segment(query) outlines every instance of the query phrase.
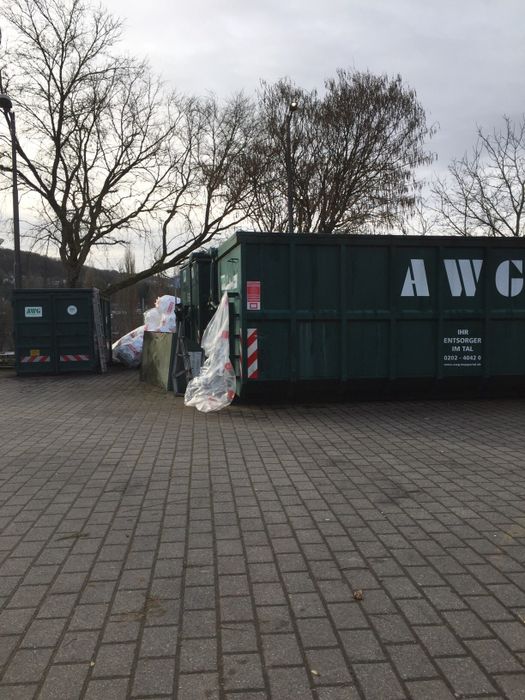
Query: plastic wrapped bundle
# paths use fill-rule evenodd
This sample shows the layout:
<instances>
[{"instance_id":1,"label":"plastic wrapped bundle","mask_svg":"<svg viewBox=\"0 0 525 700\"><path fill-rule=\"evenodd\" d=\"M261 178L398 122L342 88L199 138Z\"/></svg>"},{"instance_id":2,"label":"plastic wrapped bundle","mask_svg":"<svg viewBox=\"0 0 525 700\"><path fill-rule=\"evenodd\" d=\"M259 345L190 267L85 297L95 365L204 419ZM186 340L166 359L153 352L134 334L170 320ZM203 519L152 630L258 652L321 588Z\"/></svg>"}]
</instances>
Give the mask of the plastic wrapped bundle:
<instances>
[{"instance_id":1,"label":"plastic wrapped bundle","mask_svg":"<svg viewBox=\"0 0 525 700\"><path fill-rule=\"evenodd\" d=\"M231 404L235 396L236 384L236 379L229 355L229 319L228 296L225 292L218 308L204 332L201 342L206 358L199 375L189 382L185 394L184 402L186 406L192 406L203 412L217 411Z\"/></svg>"},{"instance_id":2,"label":"plastic wrapped bundle","mask_svg":"<svg viewBox=\"0 0 525 700\"><path fill-rule=\"evenodd\" d=\"M155 332L159 330L161 324L162 316L158 309L154 308L147 310L144 314L144 330L149 331Z\"/></svg>"},{"instance_id":3,"label":"plastic wrapped bundle","mask_svg":"<svg viewBox=\"0 0 525 700\"><path fill-rule=\"evenodd\" d=\"M177 300L174 296L168 295L164 295L156 299L155 307L144 312L144 325L137 328L124 336L114 343L112 347L113 353L113 358L125 365L132 368L138 367L141 363L142 355L144 331L161 332L167 332L174 333L176 330L176 324L175 307Z\"/></svg>"},{"instance_id":4,"label":"plastic wrapped bundle","mask_svg":"<svg viewBox=\"0 0 525 700\"><path fill-rule=\"evenodd\" d=\"M155 305L156 310L160 313L160 318L158 330L162 332L176 332L176 323L175 308L177 303L180 303L180 299L170 295L164 295L157 298Z\"/></svg>"},{"instance_id":5,"label":"plastic wrapped bundle","mask_svg":"<svg viewBox=\"0 0 525 700\"><path fill-rule=\"evenodd\" d=\"M130 368L135 368L139 366L141 362L142 356L144 326L140 326L124 336L114 343L112 347L113 358Z\"/></svg>"}]
</instances>

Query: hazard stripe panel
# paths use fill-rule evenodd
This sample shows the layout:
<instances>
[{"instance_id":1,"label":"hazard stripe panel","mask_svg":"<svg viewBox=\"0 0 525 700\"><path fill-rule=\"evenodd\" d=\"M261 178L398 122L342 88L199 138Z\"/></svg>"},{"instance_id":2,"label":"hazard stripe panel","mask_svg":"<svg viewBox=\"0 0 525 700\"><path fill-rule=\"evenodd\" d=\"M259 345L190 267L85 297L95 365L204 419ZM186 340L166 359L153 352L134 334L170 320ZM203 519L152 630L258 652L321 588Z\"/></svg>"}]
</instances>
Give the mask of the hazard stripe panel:
<instances>
[{"instance_id":1,"label":"hazard stripe panel","mask_svg":"<svg viewBox=\"0 0 525 700\"><path fill-rule=\"evenodd\" d=\"M22 363L45 363L50 362L50 356L44 355L38 355L34 356L23 356L20 361Z\"/></svg>"},{"instance_id":2,"label":"hazard stripe panel","mask_svg":"<svg viewBox=\"0 0 525 700\"><path fill-rule=\"evenodd\" d=\"M60 361L63 362L71 362L88 361L90 360L90 356L83 354L76 354L72 355L68 354L69 355L60 355Z\"/></svg>"},{"instance_id":3,"label":"hazard stripe panel","mask_svg":"<svg viewBox=\"0 0 525 700\"><path fill-rule=\"evenodd\" d=\"M257 328L249 328L247 334L247 369L248 379L258 379L258 351Z\"/></svg>"}]
</instances>

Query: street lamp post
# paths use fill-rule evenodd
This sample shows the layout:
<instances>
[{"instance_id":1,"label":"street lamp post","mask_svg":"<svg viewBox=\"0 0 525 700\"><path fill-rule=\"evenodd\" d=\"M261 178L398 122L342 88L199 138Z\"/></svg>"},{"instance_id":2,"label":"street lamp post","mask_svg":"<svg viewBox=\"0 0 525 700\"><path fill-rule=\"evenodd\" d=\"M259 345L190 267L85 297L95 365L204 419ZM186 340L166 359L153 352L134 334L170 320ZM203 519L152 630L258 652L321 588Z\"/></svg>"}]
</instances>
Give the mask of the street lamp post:
<instances>
[{"instance_id":1,"label":"street lamp post","mask_svg":"<svg viewBox=\"0 0 525 700\"><path fill-rule=\"evenodd\" d=\"M12 160L12 187L13 209L14 258L14 289L22 287L21 257L20 246L20 234L19 213L17 173L16 128L15 114L12 108L12 102L7 94L2 93L0 96L0 109L4 112L9 128L11 138Z\"/></svg>"},{"instance_id":2,"label":"street lamp post","mask_svg":"<svg viewBox=\"0 0 525 700\"><path fill-rule=\"evenodd\" d=\"M288 222L288 233L293 233L294 228L293 215L293 191L294 187L293 178L292 157L291 146L291 122L293 113L297 110L298 104L294 101L290 103L286 119L286 159L287 181Z\"/></svg>"}]
</instances>

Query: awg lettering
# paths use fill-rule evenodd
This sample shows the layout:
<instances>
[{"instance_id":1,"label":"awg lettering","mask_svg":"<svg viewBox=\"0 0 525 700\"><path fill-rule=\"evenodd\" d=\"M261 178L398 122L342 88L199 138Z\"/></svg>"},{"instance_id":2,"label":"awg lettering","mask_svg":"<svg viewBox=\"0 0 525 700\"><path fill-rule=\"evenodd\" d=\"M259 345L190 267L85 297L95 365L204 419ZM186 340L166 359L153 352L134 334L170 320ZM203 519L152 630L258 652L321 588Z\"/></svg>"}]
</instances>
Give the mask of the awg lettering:
<instances>
[{"instance_id":1,"label":"awg lettering","mask_svg":"<svg viewBox=\"0 0 525 700\"><path fill-rule=\"evenodd\" d=\"M483 259L444 259L443 263L450 291L452 297L474 297L478 288L483 267ZM524 269L524 263L522 259L509 259L501 262L496 268L494 281L496 290L501 296L509 298L517 296L523 291L524 285L523 273ZM424 259L410 259L401 292L401 297L430 297L427 272Z\"/></svg>"}]
</instances>

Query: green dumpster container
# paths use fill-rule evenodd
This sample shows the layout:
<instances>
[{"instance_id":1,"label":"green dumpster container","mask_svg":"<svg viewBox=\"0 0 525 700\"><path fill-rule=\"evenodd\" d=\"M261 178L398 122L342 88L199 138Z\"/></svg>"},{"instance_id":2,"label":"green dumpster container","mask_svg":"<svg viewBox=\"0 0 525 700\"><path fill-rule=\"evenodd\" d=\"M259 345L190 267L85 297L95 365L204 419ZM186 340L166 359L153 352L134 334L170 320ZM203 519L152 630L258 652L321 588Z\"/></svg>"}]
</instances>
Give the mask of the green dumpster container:
<instances>
[{"instance_id":1,"label":"green dumpster container","mask_svg":"<svg viewBox=\"0 0 525 700\"><path fill-rule=\"evenodd\" d=\"M203 333L217 306L218 300L217 269L215 262L218 249L212 248L207 251L199 251L192 253L185 265L181 267L181 299L183 307L184 332L187 339L195 346L199 345Z\"/></svg>"},{"instance_id":2,"label":"green dumpster container","mask_svg":"<svg viewBox=\"0 0 525 700\"><path fill-rule=\"evenodd\" d=\"M435 393L519 393L525 390L525 241L517 239L296 234L262 234L239 231L219 248L217 261L220 293L229 292L231 315L231 357L238 379L238 393L242 398L268 393L273 396L292 395L390 393L405 397L415 389Z\"/></svg>"},{"instance_id":3,"label":"green dumpster container","mask_svg":"<svg viewBox=\"0 0 525 700\"><path fill-rule=\"evenodd\" d=\"M15 361L17 374L52 374L83 371L96 371L99 367L98 347L95 341L95 330L93 313L94 301L94 289L18 289L13 291L12 299L14 314L15 348ZM100 295L103 331L106 351L106 361L110 360L111 354L110 307L108 299Z\"/></svg>"}]
</instances>

